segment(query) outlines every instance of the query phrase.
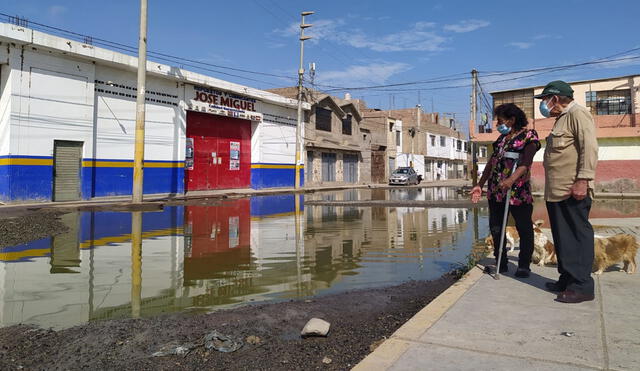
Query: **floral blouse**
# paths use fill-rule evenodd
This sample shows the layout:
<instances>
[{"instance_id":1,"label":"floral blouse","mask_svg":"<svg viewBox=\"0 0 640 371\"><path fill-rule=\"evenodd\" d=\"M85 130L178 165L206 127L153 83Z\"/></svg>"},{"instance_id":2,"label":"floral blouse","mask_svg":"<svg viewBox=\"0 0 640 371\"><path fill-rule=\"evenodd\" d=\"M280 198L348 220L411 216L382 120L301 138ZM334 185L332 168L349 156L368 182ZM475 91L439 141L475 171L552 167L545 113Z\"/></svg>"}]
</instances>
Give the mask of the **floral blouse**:
<instances>
[{"instance_id":1,"label":"floral blouse","mask_svg":"<svg viewBox=\"0 0 640 371\"><path fill-rule=\"evenodd\" d=\"M492 166L491 175L488 181L487 198L499 202L504 202L507 194L505 190L499 189L498 184L503 180L510 176L513 168L513 160L503 157L506 152L519 152L521 162L526 145L532 144L535 145L535 151L539 150L541 146L537 132L532 129L526 129L508 140L506 135L501 135L493 144L493 153L489 161ZM529 168L525 174L516 180L511 188L511 196L509 204L515 206L523 204L530 204L534 201L531 192L530 178L531 173Z\"/></svg>"}]
</instances>

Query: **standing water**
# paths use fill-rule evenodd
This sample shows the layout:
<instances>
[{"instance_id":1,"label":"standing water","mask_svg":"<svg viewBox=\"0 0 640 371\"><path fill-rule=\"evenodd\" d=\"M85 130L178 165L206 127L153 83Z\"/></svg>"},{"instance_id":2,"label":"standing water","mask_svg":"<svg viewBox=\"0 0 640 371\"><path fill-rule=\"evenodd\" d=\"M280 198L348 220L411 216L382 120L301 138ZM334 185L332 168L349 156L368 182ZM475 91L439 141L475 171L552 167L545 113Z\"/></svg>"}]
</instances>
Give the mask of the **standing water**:
<instances>
[{"instance_id":1,"label":"standing water","mask_svg":"<svg viewBox=\"0 0 640 371\"><path fill-rule=\"evenodd\" d=\"M0 248L0 326L24 323L59 329L95 320L157 315L165 312L208 311L240 305L244 303L306 297L355 289L393 285L410 280L425 280L437 278L465 260L477 240L487 234L486 211L461 208L361 207L321 205L305 207L303 199L290 194L236 199L214 203L190 204L166 207L158 212L74 212L61 216L69 232L16 246ZM307 194L307 200L445 200L458 197L452 190L440 187L420 189L364 190Z\"/></svg>"}]
</instances>

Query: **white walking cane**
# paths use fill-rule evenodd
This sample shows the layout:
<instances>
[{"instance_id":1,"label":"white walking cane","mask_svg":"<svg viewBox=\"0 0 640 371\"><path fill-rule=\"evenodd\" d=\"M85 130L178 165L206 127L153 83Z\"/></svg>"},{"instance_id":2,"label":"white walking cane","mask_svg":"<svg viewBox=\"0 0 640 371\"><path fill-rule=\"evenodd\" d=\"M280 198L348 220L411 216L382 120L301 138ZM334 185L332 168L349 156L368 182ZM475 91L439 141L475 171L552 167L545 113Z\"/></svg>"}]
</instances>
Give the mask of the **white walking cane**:
<instances>
[{"instance_id":1,"label":"white walking cane","mask_svg":"<svg viewBox=\"0 0 640 371\"><path fill-rule=\"evenodd\" d=\"M508 189L506 194L503 220L502 225L500 242L498 256L497 260L496 271L494 277L498 281L500 277L500 267L503 249L504 249L505 235L506 226L508 218L509 204L511 196L511 188ZM514 174L517 168L520 154L516 152L507 152L503 155L505 159L510 159L514 160L511 173L510 175Z\"/></svg>"}]
</instances>

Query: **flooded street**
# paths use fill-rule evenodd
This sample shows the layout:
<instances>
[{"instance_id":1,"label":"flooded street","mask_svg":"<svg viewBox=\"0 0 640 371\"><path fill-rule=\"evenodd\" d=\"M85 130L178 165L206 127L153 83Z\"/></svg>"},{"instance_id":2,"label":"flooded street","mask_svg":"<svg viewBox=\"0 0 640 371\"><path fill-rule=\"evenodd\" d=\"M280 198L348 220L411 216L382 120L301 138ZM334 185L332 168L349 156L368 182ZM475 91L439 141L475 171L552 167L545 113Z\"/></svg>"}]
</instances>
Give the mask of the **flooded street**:
<instances>
[{"instance_id":1,"label":"flooded street","mask_svg":"<svg viewBox=\"0 0 640 371\"><path fill-rule=\"evenodd\" d=\"M62 221L70 228L69 232L19 245L0 249L0 324L6 326L22 323L55 328L63 328L95 320L157 315L168 312L199 312L234 306L244 303L307 297L352 289L385 286L412 280L434 279L451 270L454 264L464 261L474 242L471 210L454 208L410 208L305 206L301 195L298 214L294 195L278 195L226 200L218 203L165 207L162 211L138 213L99 211L73 212L62 216ZM455 197L445 188L426 189L355 191L309 194L307 199L414 199L418 197ZM140 246L136 246L136 233L132 234L132 220L141 215ZM486 217L479 216L480 229L485 229Z\"/></svg>"},{"instance_id":2,"label":"flooded street","mask_svg":"<svg viewBox=\"0 0 640 371\"><path fill-rule=\"evenodd\" d=\"M476 209L457 208L305 206L305 201L390 200L449 200L462 198L452 188L432 187L428 188L360 190L314 193L299 197L297 206L294 195L261 196L165 207L155 212L81 211L62 215L62 222L70 228L66 233L0 249L0 325L31 324L43 327L64 328L96 320L149 316L174 312L204 312L251 303L299 298L343 292L347 290L388 286L412 280L429 280L438 278L466 259L476 241L488 233L486 210ZM591 217L639 216L639 201L608 201L595 201ZM533 219L546 219L545 203L537 201Z\"/></svg>"}]
</instances>

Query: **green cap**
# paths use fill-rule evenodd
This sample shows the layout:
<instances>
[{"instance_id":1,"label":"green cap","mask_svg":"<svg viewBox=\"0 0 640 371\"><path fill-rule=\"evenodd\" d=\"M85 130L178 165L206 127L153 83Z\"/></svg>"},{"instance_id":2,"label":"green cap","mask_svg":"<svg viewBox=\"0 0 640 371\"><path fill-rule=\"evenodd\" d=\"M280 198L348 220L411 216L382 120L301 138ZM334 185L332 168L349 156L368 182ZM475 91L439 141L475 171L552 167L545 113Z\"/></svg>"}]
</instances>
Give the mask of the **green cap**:
<instances>
[{"instance_id":1,"label":"green cap","mask_svg":"<svg viewBox=\"0 0 640 371\"><path fill-rule=\"evenodd\" d=\"M545 97L553 95L564 96L571 98L573 98L573 94L574 90L570 86L570 85L565 82L560 80L556 80L548 83L540 94L534 96L534 98L539 99L545 98Z\"/></svg>"}]
</instances>

